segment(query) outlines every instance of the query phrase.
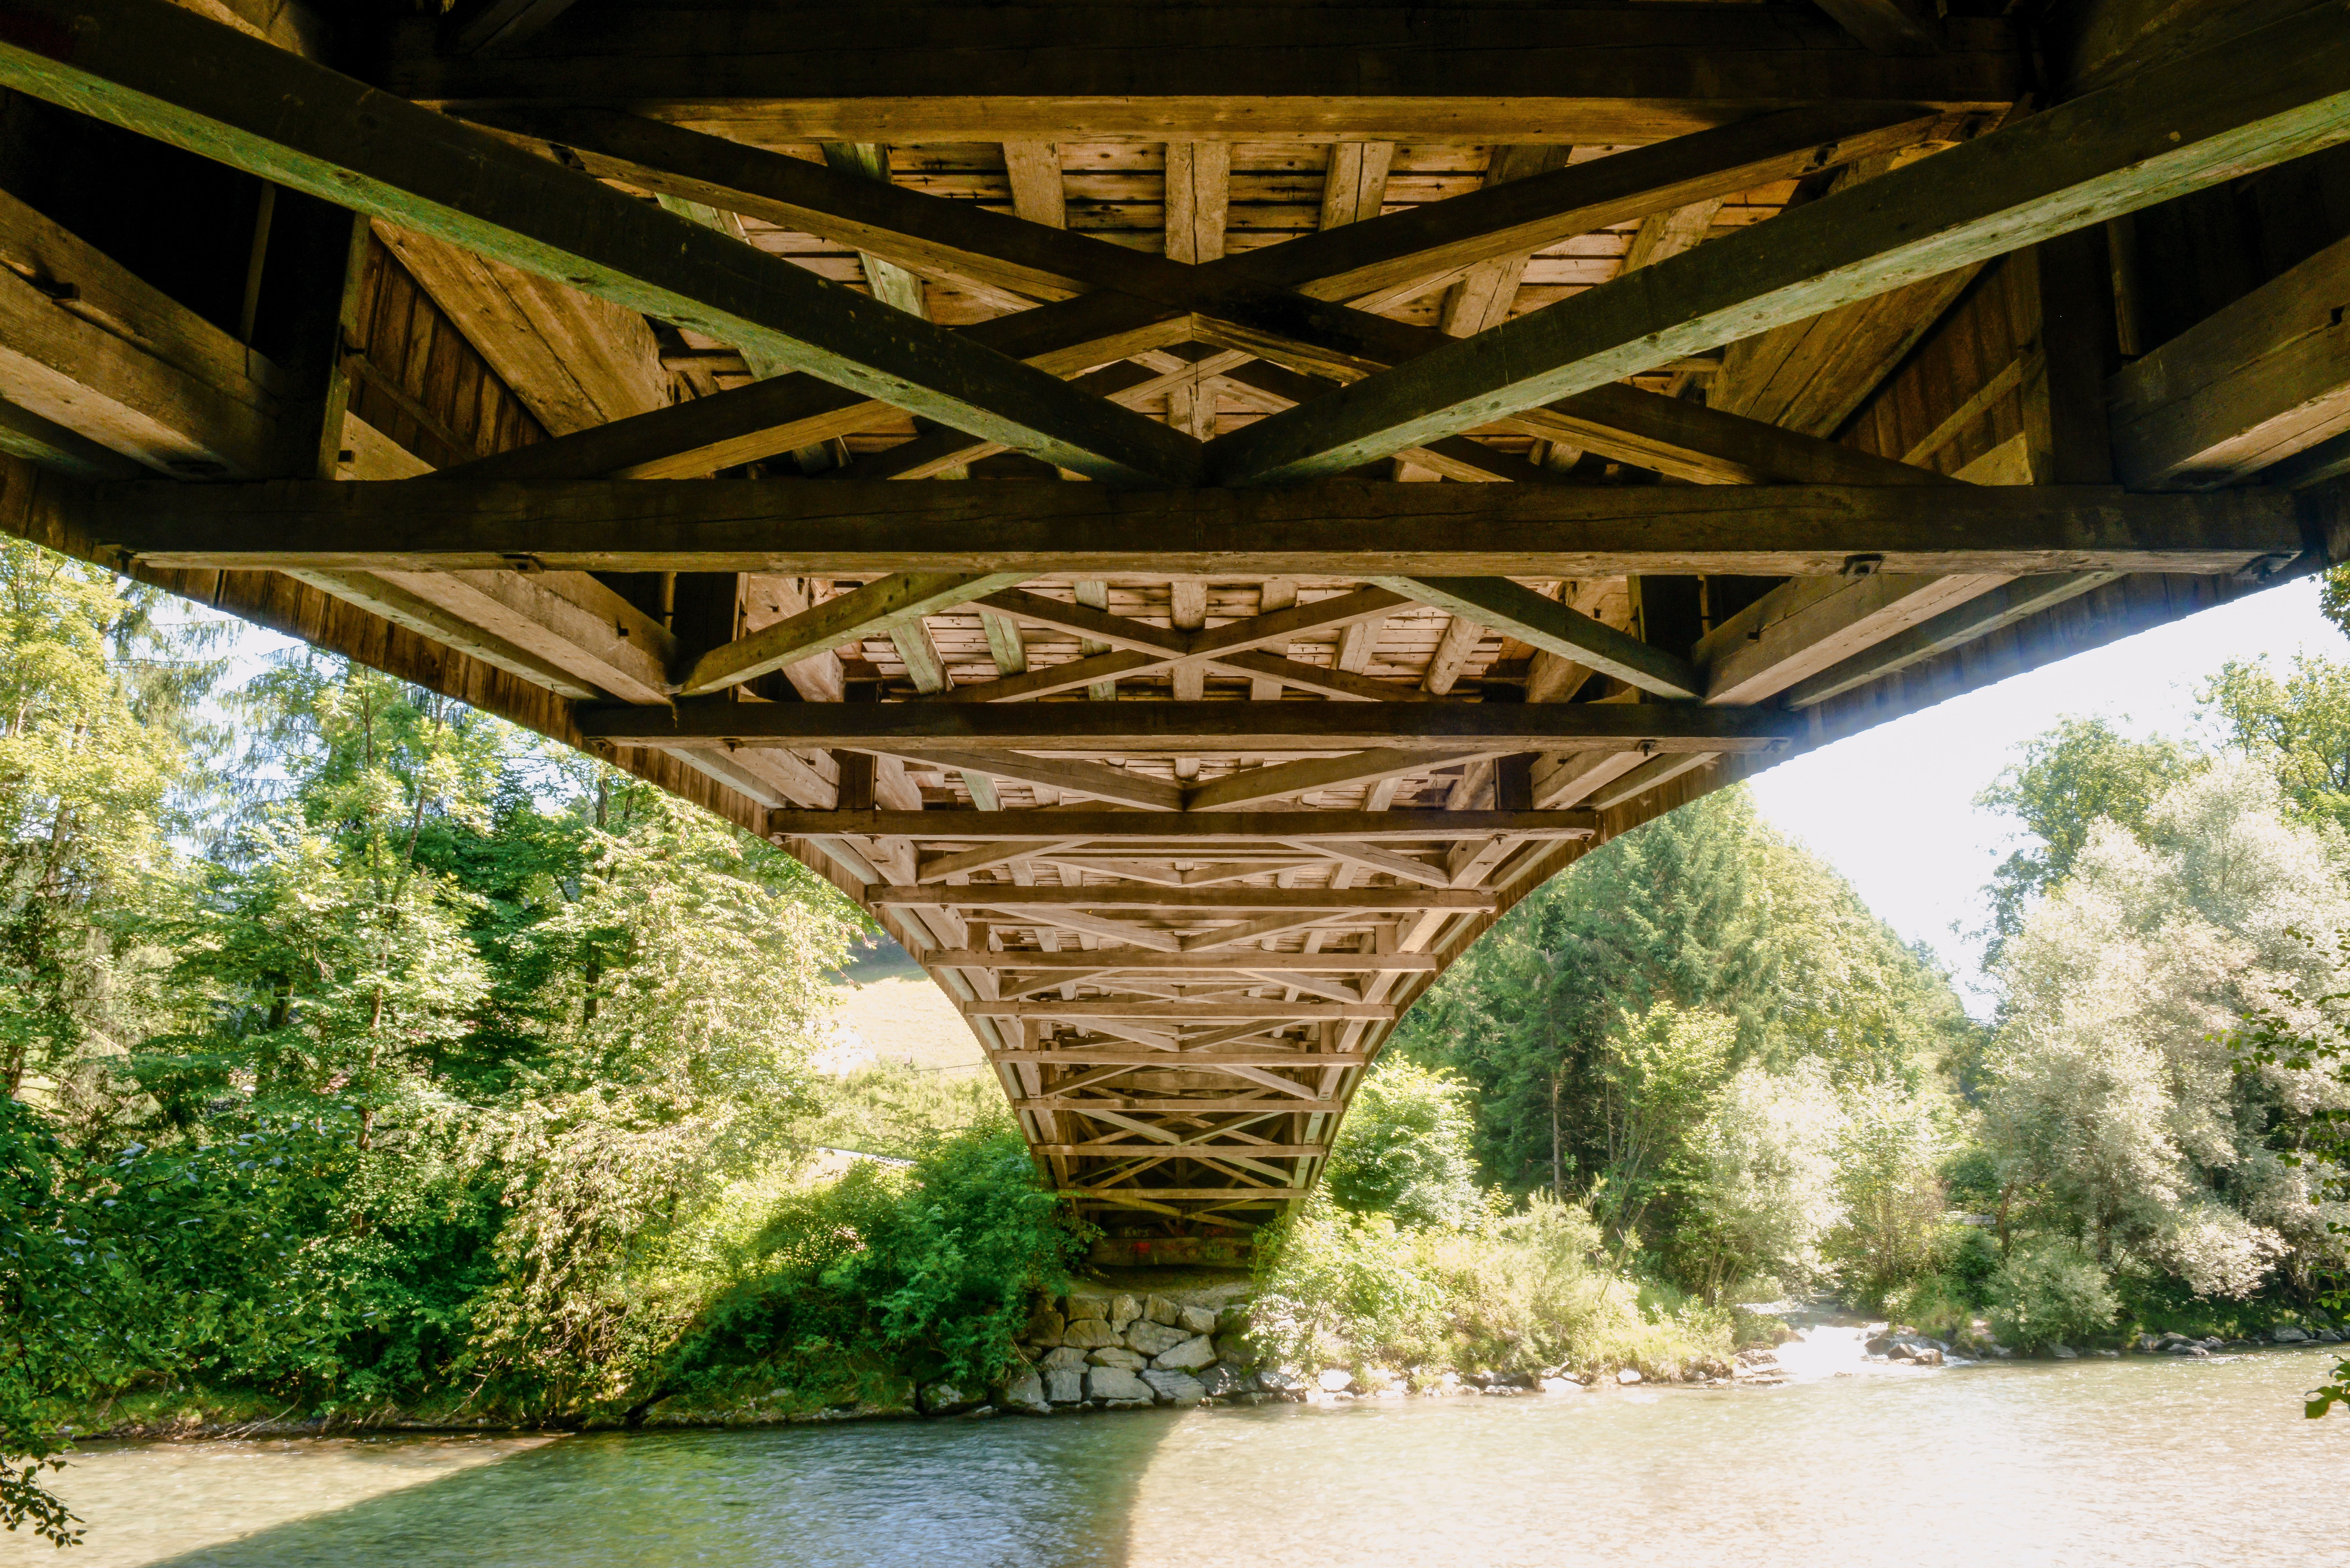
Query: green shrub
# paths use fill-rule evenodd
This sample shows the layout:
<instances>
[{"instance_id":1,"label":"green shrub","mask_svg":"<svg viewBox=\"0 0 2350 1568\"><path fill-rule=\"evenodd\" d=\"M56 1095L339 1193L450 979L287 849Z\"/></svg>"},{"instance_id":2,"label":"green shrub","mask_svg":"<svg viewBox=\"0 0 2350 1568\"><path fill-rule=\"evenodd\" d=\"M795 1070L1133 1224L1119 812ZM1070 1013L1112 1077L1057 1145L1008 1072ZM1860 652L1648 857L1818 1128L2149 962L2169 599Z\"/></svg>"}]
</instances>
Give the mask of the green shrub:
<instances>
[{"instance_id":1,"label":"green shrub","mask_svg":"<svg viewBox=\"0 0 2350 1568\"><path fill-rule=\"evenodd\" d=\"M1063 1220L1059 1199L1039 1184L1033 1161L1019 1134L1006 1130L936 1139L926 1147L910 1172L910 1190L865 1231L865 1244L823 1272L823 1283L862 1302L883 1344L929 1374L983 1386L1012 1363L1014 1333L1026 1318L1028 1297L1039 1288L1055 1293L1066 1289L1068 1267L1083 1251L1084 1240Z\"/></svg>"},{"instance_id":2,"label":"green shrub","mask_svg":"<svg viewBox=\"0 0 2350 1568\"><path fill-rule=\"evenodd\" d=\"M749 1275L711 1306L667 1360L659 1391L711 1395L747 1383L776 1384L822 1403L878 1369L903 1367L924 1378L942 1377L984 1386L1013 1360L1012 1342L1035 1290L1060 1291L1086 1238L1066 1221L1056 1198L1039 1185L1024 1143L1014 1132L998 1130L931 1138L910 1169L860 1162L834 1184L786 1192L741 1252Z\"/></svg>"},{"instance_id":3,"label":"green shrub","mask_svg":"<svg viewBox=\"0 0 2350 1568\"><path fill-rule=\"evenodd\" d=\"M822 1115L793 1130L795 1142L896 1158L916 1158L929 1139L967 1133L1014 1130L1001 1085L983 1065L970 1073L917 1069L899 1063L878 1062L824 1085Z\"/></svg>"},{"instance_id":4,"label":"green shrub","mask_svg":"<svg viewBox=\"0 0 2350 1568\"><path fill-rule=\"evenodd\" d=\"M1898 1323L1913 1326L1928 1335L1946 1339L1956 1339L1971 1326L1974 1305L1962 1282L1944 1273L1923 1276L1887 1294L1884 1305L1888 1314Z\"/></svg>"},{"instance_id":5,"label":"green shrub","mask_svg":"<svg viewBox=\"0 0 2350 1568\"><path fill-rule=\"evenodd\" d=\"M1474 1223L1486 1210L1471 1150L1474 1125L1470 1087L1443 1073L1392 1058L1367 1075L1336 1138L1325 1181L1336 1205L1351 1212L1387 1214L1403 1229L1456 1228Z\"/></svg>"},{"instance_id":6,"label":"green shrub","mask_svg":"<svg viewBox=\"0 0 2350 1568\"><path fill-rule=\"evenodd\" d=\"M1496 1215L1477 1231L1402 1229L1386 1215L1352 1216L1318 1193L1271 1247L1262 1248L1251 1338L1258 1353L1284 1366L1410 1367L1424 1374L1486 1369L1526 1373L1564 1366L1595 1370L1632 1365L1649 1376L1672 1376L1690 1362L1717 1361L1731 1350L1729 1317L1669 1287L1644 1312L1641 1288L1604 1265L1599 1230L1584 1209L1535 1194L1521 1210Z\"/></svg>"},{"instance_id":7,"label":"green shrub","mask_svg":"<svg viewBox=\"0 0 2350 1568\"><path fill-rule=\"evenodd\" d=\"M2076 1248L2063 1242L2044 1242L2028 1251L2020 1249L1991 1277L1991 1323L2000 1340L2026 1350L2110 1334L2120 1304L2103 1269Z\"/></svg>"},{"instance_id":8,"label":"green shrub","mask_svg":"<svg viewBox=\"0 0 2350 1568\"><path fill-rule=\"evenodd\" d=\"M1986 1229L1971 1226L1953 1226L1943 1251L1942 1275L1958 1297L1975 1308L1987 1305L1991 1299L1991 1280L2003 1263L1995 1237Z\"/></svg>"}]
</instances>

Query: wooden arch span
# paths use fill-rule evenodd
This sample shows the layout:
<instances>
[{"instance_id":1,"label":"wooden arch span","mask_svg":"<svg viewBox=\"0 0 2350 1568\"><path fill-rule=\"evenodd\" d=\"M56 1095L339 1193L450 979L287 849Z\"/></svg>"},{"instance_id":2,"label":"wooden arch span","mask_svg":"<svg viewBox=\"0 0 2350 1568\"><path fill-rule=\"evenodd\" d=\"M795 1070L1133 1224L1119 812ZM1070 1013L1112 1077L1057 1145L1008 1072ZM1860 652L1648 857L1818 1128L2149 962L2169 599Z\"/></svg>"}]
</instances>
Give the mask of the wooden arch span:
<instances>
[{"instance_id":1,"label":"wooden arch span","mask_svg":"<svg viewBox=\"0 0 2350 1568\"><path fill-rule=\"evenodd\" d=\"M473 0L444 17L270 0L0 0L0 525L345 653L585 748L788 847L874 911L961 1005L1055 1185L1101 1218L1175 1235L1245 1231L1308 1190L1354 1088L1405 1008L1512 903L1607 837L1790 754L2338 557L2334 477L2350 464L2350 13L2343 4L1733 5L917 4L895 8L688 0Z\"/></svg>"}]
</instances>

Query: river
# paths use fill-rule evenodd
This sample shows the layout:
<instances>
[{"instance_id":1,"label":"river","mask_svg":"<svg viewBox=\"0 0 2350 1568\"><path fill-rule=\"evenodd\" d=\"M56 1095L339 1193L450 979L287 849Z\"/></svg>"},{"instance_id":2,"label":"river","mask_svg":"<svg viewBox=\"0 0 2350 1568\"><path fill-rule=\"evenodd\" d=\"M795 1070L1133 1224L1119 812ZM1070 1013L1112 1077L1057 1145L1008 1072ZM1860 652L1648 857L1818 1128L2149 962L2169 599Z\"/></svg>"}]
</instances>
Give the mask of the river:
<instances>
[{"instance_id":1,"label":"river","mask_svg":"<svg viewBox=\"0 0 2350 1568\"><path fill-rule=\"evenodd\" d=\"M1662 1389L1094 1416L539 1438L434 1438L104 1445L80 1455L59 1484L91 1525L88 1545L63 1555L22 1537L0 1537L0 1564L234 1568L463 1564L470 1568L785 1568L920 1564L924 1568L1320 1568L1326 1565L1736 1564L1740 1568L2127 1564L2131 1568L2288 1567L2350 1563L2350 1414L2308 1422L2297 1399L2332 1361L2314 1348L2196 1360L2155 1357L1809 1376L1775 1388Z\"/></svg>"}]
</instances>

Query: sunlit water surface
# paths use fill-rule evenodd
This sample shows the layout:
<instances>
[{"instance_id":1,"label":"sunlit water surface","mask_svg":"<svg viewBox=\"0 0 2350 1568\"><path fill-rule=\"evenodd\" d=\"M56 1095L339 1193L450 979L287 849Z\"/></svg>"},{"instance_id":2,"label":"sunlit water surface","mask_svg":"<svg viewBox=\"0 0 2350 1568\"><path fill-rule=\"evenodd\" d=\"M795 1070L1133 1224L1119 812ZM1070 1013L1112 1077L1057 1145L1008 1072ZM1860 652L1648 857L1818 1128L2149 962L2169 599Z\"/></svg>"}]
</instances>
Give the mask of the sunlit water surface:
<instances>
[{"instance_id":1,"label":"sunlit water surface","mask_svg":"<svg viewBox=\"0 0 2350 1568\"><path fill-rule=\"evenodd\" d=\"M2130 1568L2350 1563L2350 1417L2303 1420L2298 1397L2331 1363L2324 1352L2278 1352L2203 1362L2146 1358L1817 1377L1771 1389L1661 1390L1108 1416L519 1439L432 1438L116 1446L81 1455L60 1485L90 1525L89 1545L64 1556L24 1538L0 1538L0 1563L299 1568L310 1564L463 1564L489 1568L663 1568L667 1565L1128 1565L1132 1568L1319 1568L1325 1564L1737 1564L1741 1568L2128 1564Z\"/></svg>"}]
</instances>

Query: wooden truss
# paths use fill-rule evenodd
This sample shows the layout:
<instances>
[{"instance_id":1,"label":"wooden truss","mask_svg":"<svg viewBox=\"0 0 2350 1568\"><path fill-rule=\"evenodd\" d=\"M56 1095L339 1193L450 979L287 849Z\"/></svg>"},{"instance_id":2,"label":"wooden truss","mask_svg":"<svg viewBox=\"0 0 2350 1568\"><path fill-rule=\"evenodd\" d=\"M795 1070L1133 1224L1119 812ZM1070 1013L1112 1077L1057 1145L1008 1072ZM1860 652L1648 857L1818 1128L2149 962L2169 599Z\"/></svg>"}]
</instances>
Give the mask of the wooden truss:
<instances>
[{"instance_id":1,"label":"wooden truss","mask_svg":"<svg viewBox=\"0 0 2350 1568\"><path fill-rule=\"evenodd\" d=\"M1599 841L1783 756L2344 554L2334 477L2350 467L2350 373L2334 338L2350 240L2328 246L2167 340L2140 342L2119 224L2350 141L2350 35L2336 4L2256 8L2237 26L2088 29L2038 103L2011 25L1899 0L1443 11L1372 6L931 4L871 22L839 7L494 0L370 35L244 0L7 0L0 85L56 107L226 167L264 196L238 334L5 191L0 201L0 524L429 683L600 754L785 846L869 909L957 1001L1055 1188L1115 1223L1245 1229L1310 1190L1345 1106L1406 1008L1511 904ZM312 200L309 251L268 233L274 192ZM256 348L255 313L296 346L278 365Z\"/></svg>"}]
</instances>

